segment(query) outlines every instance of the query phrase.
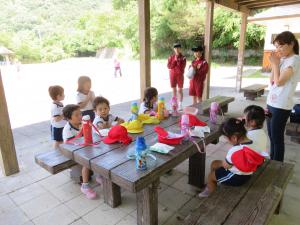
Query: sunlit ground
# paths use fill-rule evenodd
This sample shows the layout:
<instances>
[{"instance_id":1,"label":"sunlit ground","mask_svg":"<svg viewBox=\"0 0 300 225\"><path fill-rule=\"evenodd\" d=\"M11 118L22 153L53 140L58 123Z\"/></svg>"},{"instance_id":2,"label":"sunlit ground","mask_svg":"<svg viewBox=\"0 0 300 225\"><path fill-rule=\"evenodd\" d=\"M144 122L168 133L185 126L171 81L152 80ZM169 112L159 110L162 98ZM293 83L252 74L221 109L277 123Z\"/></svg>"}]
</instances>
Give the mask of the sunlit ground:
<instances>
[{"instance_id":1,"label":"sunlit ground","mask_svg":"<svg viewBox=\"0 0 300 225\"><path fill-rule=\"evenodd\" d=\"M2 66L1 68L12 128L14 128L42 121L48 120L50 116L50 104L51 100L48 94L48 86L57 84L64 87L66 96L64 104L75 103L75 99L77 86L77 80L80 75L88 75L92 80L92 89L96 95L100 94L108 98L112 104L128 101L139 98L140 92L139 86L140 82L139 77L139 61L122 61L121 64L123 75L121 78L115 78L113 72L113 62L109 59L85 58L73 58L53 63L21 65L19 73L15 66ZM171 91L170 90L168 71L165 61L152 61L151 73L152 75L152 86L156 87L160 93ZM226 87L235 87L235 81L236 67L228 67L218 66L212 68L211 82L211 86ZM267 77L263 78L245 78L243 81L243 86L254 83L268 83ZM260 67L245 67L246 72L256 71ZM188 81L186 78L184 87L188 87Z\"/></svg>"}]
</instances>

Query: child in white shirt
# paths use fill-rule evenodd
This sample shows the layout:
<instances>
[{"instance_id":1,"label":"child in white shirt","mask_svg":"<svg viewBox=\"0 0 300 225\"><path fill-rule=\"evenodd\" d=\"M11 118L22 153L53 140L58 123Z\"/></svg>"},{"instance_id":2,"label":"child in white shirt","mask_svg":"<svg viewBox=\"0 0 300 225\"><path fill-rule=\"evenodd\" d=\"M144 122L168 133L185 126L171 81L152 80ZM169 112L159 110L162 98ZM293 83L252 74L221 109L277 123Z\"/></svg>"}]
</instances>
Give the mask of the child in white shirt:
<instances>
[{"instance_id":1,"label":"child in white shirt","mask_svg":"<svg viewBox=\"0 0 300 225\"><path fill-rule=\"evenodd\" d=\"M77 95L76 100L77 98L77 103L80 107L80 108L82 115L82 116L89 115L91 119L91 121L93 121L95 117L95 114L93 110L93 106L92 104L95 97L95 95L93 91L91 89L91 79L87 76L80 76L78 80L78 84Z\"/></svg>"},{"instance_id":2,"label":"child in white shirt","mask_svg":"<svg viewBox=\"0 0 300 225\"><path fill-rule=\"evenodd\" d=\"M81 126L82 116L80 110L80 106L72 104L68 105L66 105L63 110L63 114L65 118L66 118L68 122L65 126L63 130L63 137L65 142L73 138L80 132ZM82 177L81 192L86 195L87 199L95 199L96 197L96 192L90 187L89 182L90 170L86 167L82 166Z\"/></svg>"},{"instance_id":3,"label":"child in white shirt","mask_svg":"<svg viewBox=\"0 0 300 225\"><path fill-rule=\"evenodd\" d=\"M140 106L139 110L139 114L154 114L157 112L157 108L158 92L156 88L152 87L147 87L144 93L144 97L143 101Z\"/></svg>"},{"instance_id":4,"label":"child in white shirt","mask_svg":"<svg viewBox=\"0 0 300 225\"><path fill-rule=\"evenodd\" d=\"M57 85L53 86L50 86L48 90L50 96L53 101L51 107L51 136L54 141L53 148L58 149L59 144L63 143L63 139L62 135L63 129L66 123L66 119L65 121L62 113L63 109L63 105L62 101L64 100L64 90L61 86Z\"/></svg>"},{"instance_id":5,"label":"child in white shirt","mask_svg":"<svg viewBox=\"0 0 300 225\"><path fill-rule=\"evenodd\" d=\"M263 128L264 123L266 116L268 117L269 116L262 107L255 105L250 105L244 109L244 113L245 125L247 129L247 137L251 140L252 140L254 145L253 150L257 151L257 152L266 157L269 158L269 152L267 148L267 142L268 138Z\"/></svg>"},{"instance_id":6,"label":"child in white shirt","mask_svg":"<svg viewBox=\"0 0 300 225\"><path fill-rule=\"evenodd\" d=\"M96 114L96 116L93 122L94 125L99 129L111 128L112 126L123 123L124 121L123 119L113 115L109 113L110 111L110 104L108 100L106 98L102 97L96 97L93 102L93 107Z\"/></svg>"}]
</instances>

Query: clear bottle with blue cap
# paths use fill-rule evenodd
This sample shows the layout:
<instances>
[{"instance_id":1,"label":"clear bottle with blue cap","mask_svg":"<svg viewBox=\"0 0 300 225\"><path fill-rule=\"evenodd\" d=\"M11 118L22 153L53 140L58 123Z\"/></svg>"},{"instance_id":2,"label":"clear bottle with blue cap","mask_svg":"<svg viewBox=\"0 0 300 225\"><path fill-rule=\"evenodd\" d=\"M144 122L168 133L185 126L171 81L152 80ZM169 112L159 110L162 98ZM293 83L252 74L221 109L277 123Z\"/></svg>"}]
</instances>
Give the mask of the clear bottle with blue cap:
<instances>
[{"instance_id":1,"label":"clear bottle with blue cap","mask_svg":"<svg viewBox=\"0 0 300 225\"><path fill-rule=\"evenodd\" d=\"M141 170L145 170L147 169L146 154L147 146L145 142L145 138L141 136L138 136L136 140L135 150L136 158L136 169Z\"/></svg>"}]
</instances>

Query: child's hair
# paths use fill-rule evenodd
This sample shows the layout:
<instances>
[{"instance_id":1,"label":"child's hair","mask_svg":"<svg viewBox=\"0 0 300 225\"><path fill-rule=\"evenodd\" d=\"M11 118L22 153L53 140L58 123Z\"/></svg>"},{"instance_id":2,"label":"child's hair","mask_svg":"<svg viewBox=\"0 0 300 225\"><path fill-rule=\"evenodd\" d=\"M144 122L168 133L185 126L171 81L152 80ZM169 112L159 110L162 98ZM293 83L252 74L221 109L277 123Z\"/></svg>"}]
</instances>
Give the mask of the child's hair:
<instances>
[{"instance_id":1,"label":"child's hair","mask_svg":"<svg viewBox=\"0 0 300 225\"><path fill-rule=\"evenodd\" d=\"M262 128L265 120L266 115L265 111L262 107L255 105L249 105L244 109L244 113L246 116L246 121L249 121L254 120L256 124L256 128Z\"/></svg>"},{"instance_id":2,"label":"child's hair","mask_svg":"<svg viewBox=\"0 0 300 225\"><path fill-rule=\"evenodd\" d=\"M245 122L242 120L241 120L234 118L230 118L221 124L221 125L219 130L221 134L229 138L233 136L233 135L237 136L238 139L240 139L244 137L246 137L247 131L245 127Z\"/></svg>"},{"instance_id":3,"label":"child's hair","mask_svg":"<svg viewBox=\"0 0 300 225\"><path fill-rule=\"evenodd\" d=\"M57 100L57 96L60 95L61 95L65 92L64 91L63 87L62 87L58 85L53 85L55 86L50 86L48 89L49 94L52 100L55 100L53 101Z\"/></svg>"},{"instance_id":4,"label":"child's hair","mask_svg":"<svg viewBox=\"0 0 300 225\"><path fill-rule=\"evenodd\" d=\"M63 115L66 120L70 120L72 117L73 112L81 108L79 107L81 106L73 104L69 104L67 105L63 108Z\"/></svg>"},{"instance_id":5,"label":"child's hair","mask_svg":"<svg viewBox=\"0 0 300 225\"><path fill-rule=\"evenodd\" d=\"M108 105L108 107L110 107L110 103L109 102L106 98L102 97L96 97L93 102L93 105L94 111L98 105L104 103Z\"/></svg>"},{"instance_id":6,"label":"child's hair","mask_svg":"<svg viewBox=\"0 0 300 225\"><path fill-rule=\"evenodd\" d=\"M290 44L294 43L294 45L293 50L295 54L299 55L299 43L295 36L292 32L288 31L285 31L277 35L273 42L273 44L277 43L281 45L287 44L291 45Z\"/></svg>"},{"instance_id":7,"label":"child's hair","mask_svg":"<svg viewBox=\"0 0 300 225\"><path fill-rule=\"evenodd\" d=\"M149 87L145 89L144 93L144 97L143 101L145 102L145 107L150 108L152 108L153 107L150 102L152 99L154 97L158 95L158 92L156 88L152 87Z\"/></svg>"},{"instance_id":8,"label":"child's hair","mask_svg":"<svg viewBox=\"0 0 300 225\"><path fill-rule=\"evenodd\" d=\"M83 92L83 87L86 82L90 82L91 84L91 79L87 76L80 76L78 79L78 87L77 91L79 92Z\"/></svg>"}]
</instances>

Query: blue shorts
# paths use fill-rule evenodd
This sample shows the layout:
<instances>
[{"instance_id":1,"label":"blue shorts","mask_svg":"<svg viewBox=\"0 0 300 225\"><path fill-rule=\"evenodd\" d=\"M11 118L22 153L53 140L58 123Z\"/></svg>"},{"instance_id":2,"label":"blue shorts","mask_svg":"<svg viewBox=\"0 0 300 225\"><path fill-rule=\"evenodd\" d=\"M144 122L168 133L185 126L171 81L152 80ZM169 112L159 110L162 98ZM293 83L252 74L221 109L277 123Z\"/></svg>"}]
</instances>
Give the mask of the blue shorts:
<instances>
[{"instance_id":1,"label":"blue shorts","mask_svg":"<svg viewBox=\"0 0 300 225\"><path fill-rule=\"evenodd\" d=\"M63 128L59 128L53 127L51 125L51 134L52 140L54 140L58 142L63 142L63 139L62 134L63 132Z\"/></svg>"},{"instance_id":2,"label":"blue shorts","mask_svg":"<svg viewBox=\"0 0 300 225\"><path fill-rule=\"evenodd\" d=\"M253 175L240 175L234 174L228 170L224 169L226 168L220 167L222 168L218 168L215 172L215 175L218 183L219 183L230 186L240 186L247 182L251 177Z\"/></svg>"}]
</instances>

